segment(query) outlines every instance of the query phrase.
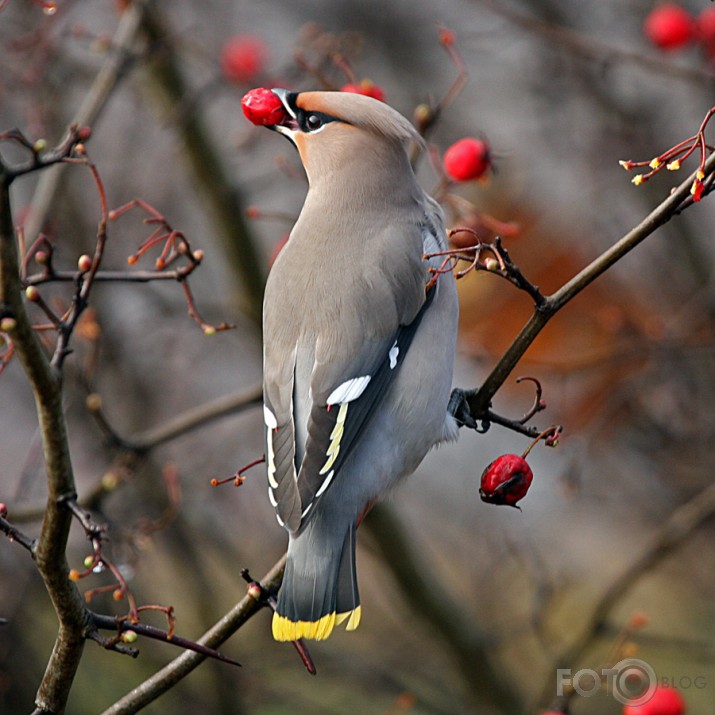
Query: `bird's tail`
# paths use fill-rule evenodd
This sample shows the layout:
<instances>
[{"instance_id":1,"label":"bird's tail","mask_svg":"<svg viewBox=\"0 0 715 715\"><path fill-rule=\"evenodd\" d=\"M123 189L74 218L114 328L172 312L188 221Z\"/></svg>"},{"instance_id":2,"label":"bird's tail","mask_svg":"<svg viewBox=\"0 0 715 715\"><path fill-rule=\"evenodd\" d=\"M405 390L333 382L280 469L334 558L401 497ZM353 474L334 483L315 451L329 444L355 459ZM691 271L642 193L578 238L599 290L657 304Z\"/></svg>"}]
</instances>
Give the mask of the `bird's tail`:
<instances>
[{"instance_id":1,"label":"bird's tail","mask_svg":"<svg viewBox=\"0 0 715 715\"><path fill-rule=\"evenodd\" d=\"M335 626L347 621L346 630L355 630L359 625L361 613L357 582L355 558L356 554L356 527L352 523L341 542L327 527L326 523L317 515L298 536L291 536L288 549L287 563L272 624L273 637L279 641L291 641L303 638L321 640L328 638Z\"/></svg>"}]
</instances>

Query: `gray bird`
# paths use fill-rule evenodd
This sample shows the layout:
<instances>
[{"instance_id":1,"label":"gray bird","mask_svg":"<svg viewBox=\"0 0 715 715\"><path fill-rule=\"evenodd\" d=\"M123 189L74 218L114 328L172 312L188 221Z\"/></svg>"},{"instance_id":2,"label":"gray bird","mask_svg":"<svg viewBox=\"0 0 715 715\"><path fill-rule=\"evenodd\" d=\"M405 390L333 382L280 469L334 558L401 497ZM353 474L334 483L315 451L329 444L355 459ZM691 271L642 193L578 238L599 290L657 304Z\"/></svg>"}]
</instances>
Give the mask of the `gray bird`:
<instances>
[{"instance_id":1,"label":"gray bird","mask_svg":"<svg viewBox=\"0 0 715 715\"><path fill-rule=\"evenodd\" d=\"M273 620L273 635L279 641L328 638L335 625L347 621L346 630L357 628L361 614L356 571L356 528L369 508L404 476L413 472L433 445L457 438L459 423L452 413L450 397L458 317L457 293L453 276L446 272L430 283L429 267L440 267L441 259L424 259L424 254L447 249L443 214L438 204L419 187L407 154L408 142L422 142L412 125L394 109L376 99L342 92L292 92L274 89L283 105L281 120L269 127L288 137L297 147L310 184L302 211L268 278L264 302L264 408L269 498L289 536L287 565Z\"/></svg>"}]
</instances>

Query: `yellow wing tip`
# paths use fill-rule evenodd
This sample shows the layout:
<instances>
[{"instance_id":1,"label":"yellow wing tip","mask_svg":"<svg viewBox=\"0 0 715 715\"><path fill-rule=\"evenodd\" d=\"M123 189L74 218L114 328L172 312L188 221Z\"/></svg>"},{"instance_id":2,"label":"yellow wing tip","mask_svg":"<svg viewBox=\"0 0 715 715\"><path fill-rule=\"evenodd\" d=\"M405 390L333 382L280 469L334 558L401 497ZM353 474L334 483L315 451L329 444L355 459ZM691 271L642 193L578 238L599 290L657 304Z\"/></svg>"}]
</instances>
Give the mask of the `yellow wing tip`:
<instances>
[{"instance_id":1,"label":"yellow wing tip","mask_svg":"<svg viewBox=\"0 0 715 715\"><path fill-rule=\"evenodd\" d=\"M272 631L274 639L282 642L298 640L302 638L313 640L324 640L330 636L335 626L347 620L346 630L351 631L358 627L361 617L361 608L359 605L356 609L342 614L330 613L315 621L293 621L274 612L272 623Z\"/></svg>"}]
</instances>

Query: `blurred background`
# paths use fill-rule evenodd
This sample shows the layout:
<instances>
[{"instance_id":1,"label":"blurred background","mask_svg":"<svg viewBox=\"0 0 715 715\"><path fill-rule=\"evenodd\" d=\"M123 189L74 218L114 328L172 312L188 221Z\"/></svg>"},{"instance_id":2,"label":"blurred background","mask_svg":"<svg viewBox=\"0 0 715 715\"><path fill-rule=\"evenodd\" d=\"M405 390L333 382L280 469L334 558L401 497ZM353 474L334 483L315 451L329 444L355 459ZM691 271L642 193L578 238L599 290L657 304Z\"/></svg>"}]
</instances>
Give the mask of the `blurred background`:
<instances>
[{"instance_id":1,"label":"blurred background","mask_svg":"<svg viewBox=\"0 0 715 715\"><path fill-rule=\"evenodd\" d=\"M117 437L137 441L177 416L228 395L252 395L261 379L260 293L270 262L302 204L306 186L297 156L288 143L244 120L239 99L250 87L335 88L369 78L405 116L447 94L459 71L440 41L440 26L452 29L469 77L427 133L435 157L463 136L488 140L495 165L487 180L450 186L451 193L471 203L466 212L445 196L440 171L424 156L417 169L424 188L441 191L450 225L472 224L489 239L494 221L505 224L505 246L524 273L547 293L555 290L637 223L697 166L697 158L636 188L618 160L649 160L695 133L713 102L715 56L702 37L667 51L643 35L652 0L380 0L144 3L148 10L117 0L5 0L0 15L0 129L21 128L30 139L58 143L77 114L90 111L92 136L86 146L102 177L111 209L138 197L156 208L206 256L189 283L205 322L235 324L235 329L206 335L189 316L182 288L173 281L98 284L66 365L65 404L79 495L108 528L107 554L120 567L139 603L174 605L179 634L195 639L246 594L241 568L260 578L280 557L287 541L266 498L262 466L250 471L243 486L210 487L209 480L228 476L263 453L261 411L248 405L134 457L119 449L84 404L88 393L101 394L102 413ZM221 648L244 667L208 662L146 709L146 713L530 713L548 706L557 694L556 668L601 668L631 654L679 689L691 714L715 713L715 498L713 494L715 415L715 206L708 198L659 230L557 315L529 350L515 373L539 378L548 407L533 423L565 425L557 449L537 446L529 457L535 481L520 511L479 501L480 472L500 453L524 451L530 439L494 426L484 435L463 431L458 444L431 452L419 470L361 530L358 557L364 620L358 630L309 647L319 673L309 677L291 646L272 642L269 611L262 611ZM56 619L40 578L25 551L3 540L0 550L0 698L0 713L29 713L56 634ZM35 537L46 492L34 403L19 363L12 360L0 377L0 495L14 524ZM55 266L73 270L79 255L93 251L100 209L95 186L83 167L68 167L50 193L37 173L14 184L14 223L24 225L28 244L42 231L53 241ZM474 272L461 281L461 334L455 385L477 387L533 310L529 298L495 276ZM172 647L140 640L140 658L130 659L88 643L68 706L71 714L99 713L178 654ZM104 268L120 270L151 231L136 208L111 224ZM531 407L533 388L510 379L494 400L495 411L516 418ZM237 74L222 66L222 47L234 36L250 36L257 43ZM621 713L622 705L602 689L595 697L571 699L573 715ZM90 548L82 531L74 528L68 560L79 571ZM94 79L111 61L123 67L103 102ZM123 613L108 591L91 602L102 613ZM70 287L43 288L46 301L67 305ZM711 5L705 0L680 0L694 18ZM81 580L82 590L112 583L107 573ZM3 158L18 161L22 153L3 144ZM165 483L175 468L180 498ZM151 270L160 247L137 265ZM164 627L159 615L144 620Z\"/></svg>"}]
</instances>

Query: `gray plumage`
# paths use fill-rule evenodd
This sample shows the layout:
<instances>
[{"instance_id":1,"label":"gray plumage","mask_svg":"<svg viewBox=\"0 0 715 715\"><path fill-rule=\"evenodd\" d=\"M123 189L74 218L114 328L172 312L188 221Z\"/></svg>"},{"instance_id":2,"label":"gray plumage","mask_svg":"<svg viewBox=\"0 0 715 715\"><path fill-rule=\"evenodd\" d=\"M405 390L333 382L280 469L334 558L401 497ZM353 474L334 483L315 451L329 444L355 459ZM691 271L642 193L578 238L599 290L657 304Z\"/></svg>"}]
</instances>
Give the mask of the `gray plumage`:
<instances>
[{"instance_id":1,"label":"gray plumage","mask_svg":"<svg viewBox=\"0 0 715 715\"><path fill-rule=\"evenodd\" d=\"M328 637L335 623L348 618L348 630L357 626L360 615L355 563L355 528L363 513L402 477L414 471L430 448L441 441L456 438L457 424L447 410L452 379L458 311L453 275L441 275L430 295L425 292L430 276L423 253L446 248L442 210L419 186L409 163L405 143L419 138L407 120L385 104L363 96L336 92L292 93L276 90L291 118L275 128L296 143L309 179L309 190L299 218L268 279L264 304L264 388L269 494L279 520L289 531L288 563L274 621L274 636L280 640Z\"/></svg>"}]
</instances>

